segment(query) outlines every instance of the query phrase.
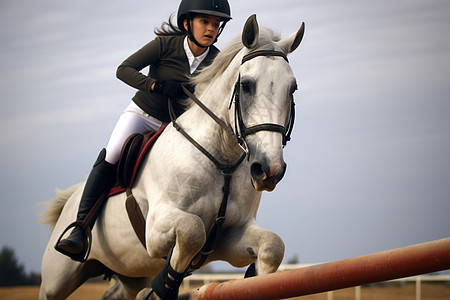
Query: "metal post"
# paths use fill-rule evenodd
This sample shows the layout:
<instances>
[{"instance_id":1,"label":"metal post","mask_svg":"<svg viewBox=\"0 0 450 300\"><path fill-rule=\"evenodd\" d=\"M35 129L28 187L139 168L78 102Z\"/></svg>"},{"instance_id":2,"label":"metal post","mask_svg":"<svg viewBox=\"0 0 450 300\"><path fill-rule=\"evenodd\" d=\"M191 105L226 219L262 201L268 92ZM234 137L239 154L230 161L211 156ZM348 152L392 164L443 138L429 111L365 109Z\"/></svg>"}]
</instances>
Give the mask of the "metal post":
<instances>
[{"instance_id":1,"label":"metal post","mask_svg":"<svg viewBox=\"0 0 450 300\"><path fill-rule=\"evenodd\" d=\"M361 300L361 286L356 286L355 289L355 300Z\"/></svg>"},{"instance_id":2,"label":"metal post","mask_svg":"<svg viewBox=\"0 0 450 300\"><path fill-rule=\"evenodd\" d=\"M416 300L421 300L421 276L416 276Z\"/></svg>"},{"instance_id":3,"label":"metal post","mask_svg":"<svg viewBox=\"0 0 450 300\"><path fill-rule=\"evenodd\" d=\"M334 297L333 292L334 291L331 291L327 292L327 300L333 300L333 295Z\"/></svg>"}]
</instances>

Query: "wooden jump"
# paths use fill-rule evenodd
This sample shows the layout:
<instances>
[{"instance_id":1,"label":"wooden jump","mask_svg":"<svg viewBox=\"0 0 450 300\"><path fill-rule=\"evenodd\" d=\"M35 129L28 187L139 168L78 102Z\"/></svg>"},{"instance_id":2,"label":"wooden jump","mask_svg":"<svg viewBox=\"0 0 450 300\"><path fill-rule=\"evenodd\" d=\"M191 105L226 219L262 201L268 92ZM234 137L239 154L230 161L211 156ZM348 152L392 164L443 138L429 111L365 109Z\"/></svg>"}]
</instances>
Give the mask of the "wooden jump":
<instances>
[{"instance_id":1,"label":"wooden jump","mask_svg":"<svg viewBox=\"0 0 450 300\"><path fill-rule=\"evenodd\" d=\"M443 239L415 245L333 262L244 279L218 283L210 283L193 292L181 299L215 300L220 299L281 299L318 293L383 281L440 271L450 269L450 238Z\"/></svg>"}]
</instances>

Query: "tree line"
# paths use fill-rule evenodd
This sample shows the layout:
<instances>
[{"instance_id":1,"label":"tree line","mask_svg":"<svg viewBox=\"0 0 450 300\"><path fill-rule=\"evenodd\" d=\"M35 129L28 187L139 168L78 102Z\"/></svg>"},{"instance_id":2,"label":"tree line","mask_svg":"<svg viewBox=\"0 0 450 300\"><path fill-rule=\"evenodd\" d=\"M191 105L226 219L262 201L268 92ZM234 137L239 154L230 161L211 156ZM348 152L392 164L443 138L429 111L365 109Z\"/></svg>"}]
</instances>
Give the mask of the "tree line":
<instances>
[{"instance_id":1,"label":"tree line","mask_svg":"<svg viewBox=\"0 0 450 300\"><path fill-rule=\"evenodd\" d=\"M39 285L41 280L40 274L32 272L27 274L23 265L18 260L13 249L6 246L4 246L0 253L0 286L14 286L35 285Z\"/></svg>"}]
</instances>

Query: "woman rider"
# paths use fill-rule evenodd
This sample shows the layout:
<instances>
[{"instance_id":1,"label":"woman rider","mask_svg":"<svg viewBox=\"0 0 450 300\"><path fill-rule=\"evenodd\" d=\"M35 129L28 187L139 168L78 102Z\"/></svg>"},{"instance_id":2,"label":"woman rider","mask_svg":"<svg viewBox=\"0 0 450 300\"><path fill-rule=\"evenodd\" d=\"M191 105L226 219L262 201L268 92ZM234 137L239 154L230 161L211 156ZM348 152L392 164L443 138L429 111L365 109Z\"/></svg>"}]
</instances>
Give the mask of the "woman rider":
<instances>
[{"instance_id":1,"label":"woman rider","mask_svg":"<svg viewBox=\"0 0 450 300\"><path fill-rule=\"evenodd\" d=\"M226 24L231 18L228 0L182 0L178 9L177 22L178 28L172 24L171 20L154 31L157 37L125 60L117 69L117 77L124 82L138 90L120 117L112 133L107 146L100 153L89 175L83 191L77 216L77 221L83 221L99 197L111 186L114 175L115 166L118 161L123 144L131 134L152 130L157 131L170 121L168 110L168 99L172 100L177 116L183 112L181 84L188 82L190 76L199 68L210 64L219 51L214 44ZM88 243L85 231L76 226L68 237L59 241L55 246L56 250L78 261L83 261L87 251ZM150 66L148 76L139 72L146 66ZM88 227L93 228L95 220Z\"/></svg>"}]
</instances>

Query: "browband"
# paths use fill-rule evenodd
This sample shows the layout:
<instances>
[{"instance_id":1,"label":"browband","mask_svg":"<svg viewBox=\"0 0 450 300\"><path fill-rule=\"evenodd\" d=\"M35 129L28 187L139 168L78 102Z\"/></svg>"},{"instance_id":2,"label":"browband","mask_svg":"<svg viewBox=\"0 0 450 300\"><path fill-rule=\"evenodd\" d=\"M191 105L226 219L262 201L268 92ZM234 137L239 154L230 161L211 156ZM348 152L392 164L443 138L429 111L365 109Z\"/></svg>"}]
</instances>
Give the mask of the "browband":
<instances>
[{"instance_id":1,"label":"browband","mask_svg":"<svg viewBox=\"0 0 450 300\"><path fill-rule=\"evenodd\" d=\"M241 64L245 63L247 61L259 56L279 56L283 58L289 63L288 59L285 53L279 51L271 50L262 50L258 51L252 52L244 56Z\"/></svg>"}]
</instances>

